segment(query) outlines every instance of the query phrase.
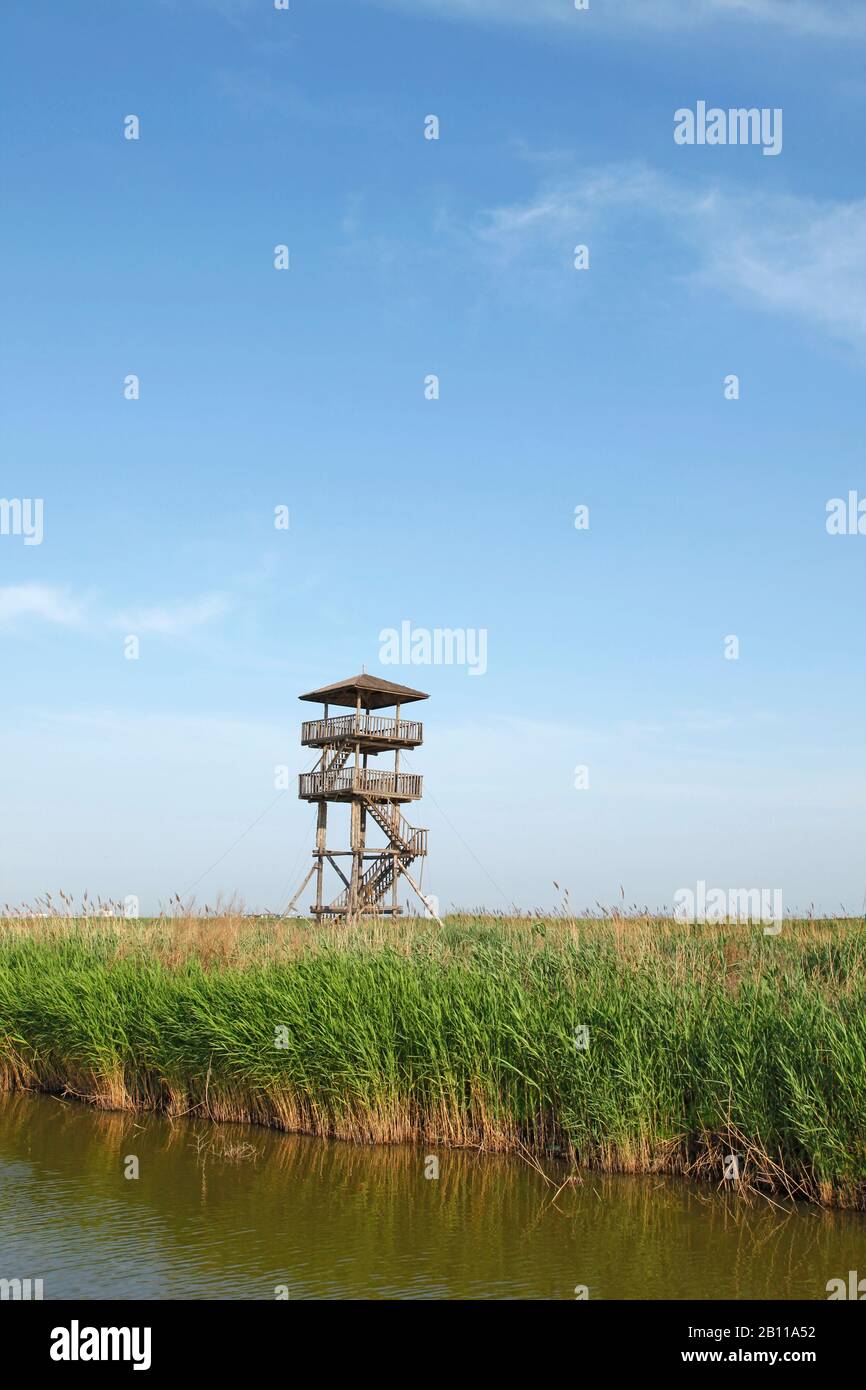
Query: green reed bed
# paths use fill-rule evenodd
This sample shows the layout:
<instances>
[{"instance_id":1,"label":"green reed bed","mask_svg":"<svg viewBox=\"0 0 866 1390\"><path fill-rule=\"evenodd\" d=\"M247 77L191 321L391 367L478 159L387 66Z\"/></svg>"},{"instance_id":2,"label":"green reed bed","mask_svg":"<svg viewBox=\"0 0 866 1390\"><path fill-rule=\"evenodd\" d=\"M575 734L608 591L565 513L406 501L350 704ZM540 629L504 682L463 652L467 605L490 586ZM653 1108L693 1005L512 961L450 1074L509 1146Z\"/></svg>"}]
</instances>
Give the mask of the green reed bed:
<instances>
[{"instance_id":1,"label":"green reed bed","mask_svg":"<svg viewBox=\"0 0 866 1390\"><path fill-rule=\"evenodd\" d=\"M866 937L859 922L791 922L774 938L755 926L688 927L646 918L540 922L471 918L326 929L229 917L133 922L14 921L0 928L0 1072L3 1084L63 1092L116 1108L153 1108L250 1121L368 1141L413 1139L544 1153L563 1150L579 1167L697 1173L721 1182L725 1154L736 1153L746 1185L866 1208ZM588 1049L578 1050L574 1034L588 1027Z\"/></svg>"}]
</instances>

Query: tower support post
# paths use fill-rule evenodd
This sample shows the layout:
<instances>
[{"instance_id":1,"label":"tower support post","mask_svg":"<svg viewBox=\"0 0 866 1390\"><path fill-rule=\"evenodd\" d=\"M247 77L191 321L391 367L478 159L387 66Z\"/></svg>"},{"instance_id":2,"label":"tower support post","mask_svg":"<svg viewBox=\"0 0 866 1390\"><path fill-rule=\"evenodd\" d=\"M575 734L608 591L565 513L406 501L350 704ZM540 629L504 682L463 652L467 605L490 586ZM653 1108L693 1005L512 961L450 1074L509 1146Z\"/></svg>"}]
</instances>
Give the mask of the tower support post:
<instances>
[{"instance_id":1,"label":"tower support post","mask_svg":"<svg viewBox=\"0 0 866 1390\"><path fill-rule=\"evenodd\" d=\"M323 799L318 802L317 813L316 847L317 859L316 914L321 915L323 904L323 887L324 861L327 844L327 802Z\"/></svg>"}]
</instances>

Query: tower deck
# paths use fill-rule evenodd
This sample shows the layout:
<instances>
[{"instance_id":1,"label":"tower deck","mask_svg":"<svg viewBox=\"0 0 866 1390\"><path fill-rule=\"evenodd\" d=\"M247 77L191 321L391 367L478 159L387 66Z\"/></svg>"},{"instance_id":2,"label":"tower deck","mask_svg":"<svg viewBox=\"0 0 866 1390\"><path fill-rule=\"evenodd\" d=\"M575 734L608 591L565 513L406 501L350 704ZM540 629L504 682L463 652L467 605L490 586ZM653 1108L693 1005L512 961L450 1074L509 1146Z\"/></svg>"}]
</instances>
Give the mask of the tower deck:
<instances>
[{"instance_id":1,"label":"tower deck","mask_svg":"<svg viewBox=\"0 0 866 1390\"><path fill-rule=\"evenodd\" d=\"M401 748L414 749L423 742L423 725L418 721L390 718L363 711L355 714L307 721L302 722L301 743L305 746L323 748L347 741L360 744L362 751L386 752Z\"/></svg>"},{"instance_id":2,"label":"tower deck","mask_svg":"<svg viewBox=\"0 0 866 1390\"><path fill-rule=\"evenodd\" d=\"M422 794L423 777L419 774L408 774L365 767L349 766L333 773L328 770L303 773L299 775L299 799L313 800L350 801L357 798L368 798L401 802L419 799Z\"/></svg>"}]
</instances>

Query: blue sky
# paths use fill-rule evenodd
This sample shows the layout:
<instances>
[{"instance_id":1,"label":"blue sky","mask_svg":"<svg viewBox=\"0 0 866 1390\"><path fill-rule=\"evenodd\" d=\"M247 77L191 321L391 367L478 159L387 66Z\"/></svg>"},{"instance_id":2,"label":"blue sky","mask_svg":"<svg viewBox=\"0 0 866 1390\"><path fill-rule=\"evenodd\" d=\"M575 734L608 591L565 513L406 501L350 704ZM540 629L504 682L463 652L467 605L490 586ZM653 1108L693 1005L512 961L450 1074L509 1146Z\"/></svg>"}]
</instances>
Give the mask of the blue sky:
<instances>
[{"instance_id":1,"label":"blue sky","mask_svg":"<svg viewBox=\"0 0 866 1390\"><path fill-rule=\"evenodd\" d=\"M782 887L787 908L862 908L865 807L863 594L866 536L828 536L826 502L866 488L862 415L866 371L865 14L861 5L764 0L609 1L577 13L567 0L293 0L287 13L262 0L11 3L3 9L1 496L44 500L43 543L0 534L3 795L0 799L0 901L19 902L44 890L140 897L143 912L192 887L200 903L234 891L252 908L281 906L308 862L311 808L274 790L274 767L307 768L297 693L365 668L431 692L414 769L425 772L425 799L409 816L432 831L424 885L447 905L550 906L567 886L576 905L625 900L659 907L688 885ZM783 151L674 144L674 111L698 103L783 110ZM486 630L488 668L381 666L379 633L407 619L414 627ZM590 247L590 269L574 270L574 245ZM277 244L290 247L290 270L274 270ZM127 374L140 377L140 400L123 398ZM126 115L140 117L140 140L124 139ZM276 506L290 507L290 530L274 530ZM589 530L574 529L575 506L590 507ZM739 375L740 399L725 399L724 379ZM140 659L124 659L127 635L139 636ZM589 789L574 788L575 766L589 767ZM429 114L440 119L439 140L423 138ZM428 375L440 377L439 400L424 398ZM741 656L725 660L725 637L734 634Z\"/></svg>"}]
</instances>

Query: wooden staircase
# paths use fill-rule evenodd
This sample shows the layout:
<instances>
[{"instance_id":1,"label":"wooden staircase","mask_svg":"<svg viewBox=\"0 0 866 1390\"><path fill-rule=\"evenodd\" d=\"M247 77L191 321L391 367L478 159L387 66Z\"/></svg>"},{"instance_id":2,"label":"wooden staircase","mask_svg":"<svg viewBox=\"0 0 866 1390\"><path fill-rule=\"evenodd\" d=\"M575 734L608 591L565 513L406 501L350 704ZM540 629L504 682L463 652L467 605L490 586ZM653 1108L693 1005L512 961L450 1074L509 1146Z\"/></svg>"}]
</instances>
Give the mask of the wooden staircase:
<instances>
[{"instance_id":1,"label":"wooden staircase","mask_svg":"<svg viewBox=\"0 0 866 1390\"><path fill-rule=\"evenodd\" d=\"M352 745L347 743L337 749L330 761L324 769L323 785L327 791L333 787L336 776L344 767L352 751Z\"/></svg>"},{"instance_id":2,"label":"wooden staircase","mask_svg":"<svg viewBox=\"0 0 866 1390\"><path fill-rule=\"evenodd\" d=\"M427 854L427 830L413 827L406 820L395 805L363 797L364 807L388 838L388 847L380 852L358 881L356 906L359 911L377 909L394 882L396 863L406 869L416 858ZM329 906L329 910L336 913L346 913L349 908L350 890L346 887Z\"/></svg>"},{"instance_id":3,"label":"wooden staircase","mask_svg":"<svg viewBox=\"0 0 866 1390\"><path fill-rule=\"evenodd\" d=\"M401 849L410 860L425 855L427 851L427 829L418 829L411 826L402 815L396 805L375 801L365 797L364 802L367 810L389 839L389 847Z\"/></svg>"}]
</instances>

